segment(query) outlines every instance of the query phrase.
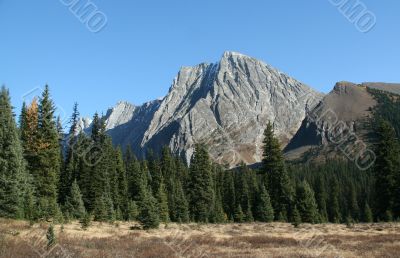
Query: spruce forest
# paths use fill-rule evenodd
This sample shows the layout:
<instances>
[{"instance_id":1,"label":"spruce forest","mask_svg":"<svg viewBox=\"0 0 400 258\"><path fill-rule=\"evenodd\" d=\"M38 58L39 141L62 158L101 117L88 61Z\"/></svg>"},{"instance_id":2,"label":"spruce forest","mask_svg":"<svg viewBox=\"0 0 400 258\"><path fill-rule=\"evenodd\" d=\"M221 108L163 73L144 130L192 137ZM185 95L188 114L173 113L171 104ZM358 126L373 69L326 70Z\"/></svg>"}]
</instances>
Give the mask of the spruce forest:
<instances>
[{"instance_id":1,"label":"spruce forest","mask_svg":"<svg viewBox=\"0 0 400 258\"><path fill-rule=\"evenodd\" d=\"M275 221L289 222L297 226L302 223L351 223L392 221L400 219L400 180L399 101L377 91L373 93L381 104L375 112L374 130L377 159L373 167L366 171L361 171L351 162L344 159L330 160L325 163L289 163L285 161L279 142L270 123L265 125L264 142L264 158L261 166L253 169L243 165L235 169L228 169L213 163L209 157L207 146L200 143L196 145L195 153L189 165L164 147L161 153L148 152L144 160L135 156L130 148L114 147L105 129L103 118L96 113L90 135L78 131L78 104L74 105L67 131L55 116L55 106L47 85L42 95L30 103L25 103L19 116L14 113L8 89L2 88L0 94L0 217L29 221L33 224L42 221L51 221L55 223L66 223L78 219L84 227L88 227L91 221L107 222L122 221L139 221L144 229L157 228L160 223L178 222L218 223L269 222Z\"/></svg>"}]
</instances>

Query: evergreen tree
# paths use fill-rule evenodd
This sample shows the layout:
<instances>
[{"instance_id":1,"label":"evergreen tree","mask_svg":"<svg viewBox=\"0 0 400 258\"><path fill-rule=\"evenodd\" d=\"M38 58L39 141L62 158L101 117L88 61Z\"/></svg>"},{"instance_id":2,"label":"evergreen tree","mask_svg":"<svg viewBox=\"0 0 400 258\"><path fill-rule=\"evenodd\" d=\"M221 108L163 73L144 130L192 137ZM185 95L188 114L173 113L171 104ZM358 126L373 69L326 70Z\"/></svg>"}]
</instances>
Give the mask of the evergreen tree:
<instances>
[{"instance_id":1,"label":"evergreen tree","mask_svg":"<svg viewBox=\"0 0 400 258\"><path fill-rule=\"evenodd\" d=\"M47 218L50 217L55 217L59 212L57 201L57 189L61 166L59 138L55 121L54 120L54 113L55 111L54 104L50 97L49 87L46 85L41 97L39 105L38 131L39 143L39 147L37 155L39 166L34 168L32 172L34 175L37 195L39 200L38 205L43 217Z\"/></svg>"},{"instance_id":2,"label":"evergreen tree","mask_svg":"<svg viewBox=\"0 0 400 258\"><path fill-rule=\"evenodd\" d=\"M179 180L175 188L175 196L176 200L175 207L176 209L174 215L175 213L174 221L183 223L188 222L189 222L189 206L183 189L182 184Z\"/></svg>"},{"instance_id":3,"label":"evergreen tree","mask_svg":"<svg viewBox=\"0 0 400 258\"><path fill-rule=\"evenodd\" d=\"M26 174L25 165L23 158L23 153L20 140L13 113L8 90L3 86L0 92L0 217L17 218L22 216L23 206L21 195L21 188L23 180L27 178Z\"/></svg>"},{"instance_id":4,"label":"evergreen tree","mask_svg":"<svg viewBox=\"0 0 400 258\"><path fill-rule=\"evenodd\" d=\"M56 238L54 230L54 226L52 225L51 224L47 231L46 236L48 242L47 244L47 248L49 249L53 247L56 243Z\"/></svg>"},{"instance_id":5,"label":"evergreen tree","mask_svg":"<svg viewBox=\"0 0 400 258\"><path fill-rule=\"evenodd\" d=\"M115 220L115 212L113 204L110 196L108 196L104 194L100 197L95 199L94 212L93 210L94 215L94 219L95 221L106 222L111 222Z\"/></svg>"},{"instance_id":6,"label":"evergreen tree","mask_svg":"<svg viewBox=\"0 0 400 258\"><path fill-rule=\"evenodd\" d=\"M282 152L280 144L278 140L274 135L273 125L269 122L264 133L264 140L263 167L262 171L265 178L267 182L267 188L271 198L272 205L276 215L281 214L282 217L286 217L290 211L290 207L293 201L293 188L291 185L285 166L284 158Z\"/></svg>"},{"instance_id":7,"label":"evergreen tree","mask_svg":"<svg viewBox=\"0 0 400 258\"><path fill-rule=\"evenodd\" d=\"M210 220L210 222L215 223L222 223L226 222L226 216L222 207L222 198L220 193L218 192L216 195L215 201L213 206L211 215ZM249 212L251 213L246 214L248 217L249 221L253 221L251 211Z\"/></svg>"},{"instance_id":8,"label":"evergreen tree","mask_svg":"<svg viewBox=\"0 0 400 258\"><path fill-rule=\"evenodd\" d=\"M317 223L318 221L318 210L313 191L309 185L308 182L304 181L299 184L299 185L297 189L297 208L300 214L302 221L302 222L309 223Z\"/></svg>"},{"instance_id":9,"label":"evergreen tree","mask_svg":"<svg viewBox=\"0 0 400 258\"><path fill-rule=\"evenodd\" d=\"M370 223L374 222L373 221L373 214L368 203L366 202L364 206L363 218L363 222Z\"/></svg>"},{"instance_id":10,"label":"evergreen tree","mask_svg":"<svg viewBox=\"0 0 400 258\"><path fill-rule=\"evenodd\" d=\"M234 221L238 223L240 223L244 222L244 214L241 206L240 204L236 207L234 215Z\"/></svg>"},{"instance_id":11,"label":"evergreen tree","mask_svg":"<svg viewBox=\"0 0 400 258\"><path fill-rule=\"evenodd\" d=\"M236 202L237 202L236 206L240 205L244 211L249 217L245 216L245 221L249 221L246 219L251 219L251 205L250 200L251 200L247 177L249 173L249 170L242 162L240 170L235 173L236 174L235 193Z\"/></svg>"},{"instance_id":12,"label":"evergreen tree","mask_svg":"<svg viewBox=\"0 0 400 258\"><path fill-rule=\"evenodd\" d=\"M142 224L144 229L148 229L157 228L159 227L159 219L156 199L152 196L151 191L148 191L145 195L143 200L141 201L140 208L140 212L138 218L141 223Z\"/></svg>"},{"instance_id":13,"label":"evergreen tree","mask_svg":"<svg viewBox=\"0 0 400 258\"><path fill-rule=\"evenodd\" d=\"M319 219L320 222L327 222L328 220L327 203L326 205L327 200L327 196L325 183L323 179L322 181L322 176L319 176L315 185L315 198L318 206L319 214L320 218Z\"/></svg>"},{"instance_id":14,"label":"evergreen tree","mask_svg":"<svg viewBox=\"0 0 400 258\"><path fill-rule=\"evenodd\" d=\"M116 196L114 201L118 211L119 209L123 215L124 218L127 218L128 200L128 185L122 152L121 148L117 148L115 155L116 161L115 166L115 170L117 182L115 185L116 189L115 191Z\"/></svg>"},{"instance_id":15,"label":"evergreen tree","mask_svg":"<svg viewBox=\"0 0 400 258\"><path fill-rule=\"evenodd\" d=\"M274 218L274 212L271 204L270 197L264 185L262 185L256 210L257 212L257 220L263 222L272 222Z\"/></svg>"},{"instance_id":16,"label":"evergreen tree","mask_svg":"<svg viewBox=\"0 0 400 258\"><path fill-rule=\"evenodd\" d=\"M73 108L73 112L69 122L70 128L67 136L67 140L66 157L64 165L61 170L59 188L59 203L64 204L66 200L68 194L71 192L70 189L74 180L76 180L78 176L78 162L75 148L80 146L77 145L76 136L78 128L79 116L78 105L79 104L75 103Z\"/></svg>"},{"instance_id":17,"label":"evergreen tree","mask_svg":"<svg viewBox=\"0 0 400 258\"><path fill-rule=\"evenodd\" d=\"M133 221L137 219L139 214L139 210L137 205L135 201L129 201L128 206L128 215L127 220L129 221Z\"/></svg>"},{"instance_id":18,"label":"evergreen tree","mask_svg":"<svg viewBox=\"0 0 400 258\"><path fill-rule=\"evenodd\" d=\"M354 221L358 222L360 218L360 212L357 197L357 195L354 184L352 182L350 186L349 203L349 213L351 217Z\"/></svg>"},{"instance_id":19,"label":"evergreen tree","mask_svg":"<svg viewBox=\"0 0 400 258\"><path fill-rule=\"evenodd\" d=\"M245 214L245 221L248 222L253 222L254 220L254 219L251 206L249 202L247 205L247 206Z\"/></svg>"},{"instance_id":20,"label":"evergreen tree","mask_svg":"<svg viewBox=\"0 0 400 258\"><path fill-rule=\"evenodd\" d=\"M125 156L126 156L126 166L128 186L128 196L133 200L139 202L144 198L145 193L147 190L147 180L145 175L141 168L140 163L137 159L132 153L130 148L127 148Z\"/></svg>"},{"instance_id":21,"label":"evergreen tree","mask_svg":"<svg viewBox=\"0 0 400 258\"><path fill-rule=\"evenodd\" d=\"M27 115L27 106L25 101L24 101L21 108L21 112L19 118L19 125L21 141L24 142L25 142L25 135L22 133L26 132L27 123L26 119Z\"/></svg>"},{"instance_id":22,"label":"evergreen tree","mask_svg":"<svg viewBox=\"0 0 400 258\"><path fill-rule=\"evenodd\" d=\"M82 219L85 215L86 212L79 187L76 181L76 179L72 184L71 188L70 193L67 197L65 207L66 210L70 216L75 219Z\"/></svg>"},{"instance_id":23,"label":"evergreen tree","mask_svg":"<svg viewBox=\"0 0 400 258\"><path fill-rule=\"evenodd\" d=\"M337 223L339 223L341 219L340 209L339 200L339 187L337 179L333 179L331 182L331 189L330 194L331 192L329 207L329 218L330 222Z\"/></svg>"},{"instance_id":24,"label":"evergreen tree","mask_svg":"<svg viewBox=\"0 0 400 258\"><path fill-rule=\"evenodd\" d=\"M235 211L236 207L235 186L234 182L233 173L230 171L226 171L224 174L222 194L223 206L225 212L229 218L233 218Z\"/></svg>"},{"instance_id":25,"label":"evergreen tree","mask_svg":"<svg viewBox=\"0 0 400 258\"><path fill-rule=\"evenodd\" d=\"M159 186L159 189L157 193L158 208L158 212L160 220L165 223L169 222L169 217L168 202L168 198L166 192L165 186L163 182L161 182Z\"/></svg>"},{"instance_id":26,"label":"evergreen tree","mask_svg":"<svg viewBox=\"0 0 400 258\"><path fill-rule=\"evenodd\" d=\"M377 132L378 143L375 150L376 156L376 160L374 169L375 171L376 184L375 189L376 197L374 210L378 220L385 220L388 211L393 211L394 207L396 206L396 216L400 216L400 205L395 205L395 202L400 204L399 198L395 197L394 193L396 192L396 176L399 172L400 166L400 149L398 141L397 142L395 131L389 122L381 120L378 125Z\"/></svg>"},{"instance_id":27,"label":"evergreen tree","mask_svg":"<svg viewBox=\"0 0 400 258\"><path fill-rule=\"evenodd\" d=\"M293 210L292 217L292 225L297 228L298 227L299 227L302 221L301 220L301 216L297 208L297 206L295 206Z\"/></svg>"},{"instance_id":28,"label":"evergreen tree","mask_svg":"<svg viewBox=\"0 0 400 258\"><path fill-rule=\"evenodd\" d=\"M194 155L191 162L190 171L190 177L188 191L190 212L192 217L194 221L199 222L207 222L210 214L210 208L212 207L214 200L213 182L213 178L211 172L211 166L207 150L206 150L205 146L198 144L196 146Z\"/></svg>"}]
</instances>

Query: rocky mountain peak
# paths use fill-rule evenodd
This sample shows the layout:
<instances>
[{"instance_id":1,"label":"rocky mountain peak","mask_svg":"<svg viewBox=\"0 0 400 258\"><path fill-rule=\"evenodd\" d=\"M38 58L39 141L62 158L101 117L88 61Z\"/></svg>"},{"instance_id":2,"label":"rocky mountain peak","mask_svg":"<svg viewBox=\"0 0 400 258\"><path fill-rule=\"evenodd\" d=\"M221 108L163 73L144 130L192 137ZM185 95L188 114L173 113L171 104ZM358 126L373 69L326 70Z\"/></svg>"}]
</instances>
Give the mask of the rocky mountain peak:
<instances>
[{"instance_id":1,"label":"rocky mountain peak","mask_svg":"<svg viewBox=\"0 0 400 258\"><path fill-rule=\"evenodd\" d=\"M106 129L109 130L126 123L130 121L132 119L134 112L136 108L134 105L125 101L119 101L116 106L108 110L105 117Z\"/></svg>"},{"instance_id":2,"label":"rocky mountain peak","mask_svg":"<svg viewBox=\"0 0 400 258\"><path fill-rule=\"evenodd\" d=\"M285 146L299 128L308 108L313 108L321 99L323 95L272 67L254 58L238 53L229 51L224 53L219 63L204 63L191 67L182 67L174 79L167 95L162 99L146 103L141 106L137 107L127 102L120 102L113 108L109 109L105 117L108 132L113 139L114 144L124 146L131 145L137 155L142 156L148 148L158 153L162 146L167 146L175 153L185 158L188 163L193 155L195 143L204 143L209 147L210 155L216 162L232 167L242 162L249 164L260 162L262 158L262 149L263 131L269 121L273 123L276 133Z\"/></svg>"}]
</instances>

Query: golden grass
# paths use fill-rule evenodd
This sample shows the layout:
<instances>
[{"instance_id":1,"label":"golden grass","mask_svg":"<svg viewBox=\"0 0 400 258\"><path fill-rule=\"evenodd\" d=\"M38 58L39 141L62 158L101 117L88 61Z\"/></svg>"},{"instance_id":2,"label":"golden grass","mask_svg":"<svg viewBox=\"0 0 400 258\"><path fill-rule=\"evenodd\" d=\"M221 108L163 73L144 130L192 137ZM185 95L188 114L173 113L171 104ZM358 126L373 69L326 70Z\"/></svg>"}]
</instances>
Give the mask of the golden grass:
<instances>
[{"instance_id":1,"label":"golden grass","mask_svg":"<svg viewBox=\"0 0 400 258\"><path fill-rule=\"evenodd\" d=\"M261 223L243 224L206 225L192 224L170 224L161 226L159 230L140 231L130 230L134 223L121 222L114 225L95 223L86 231L82 230L77 222L64 225L62 231L60 224L55 227L58 245L48 249L45 236L48 224L38 224L31 227L25 222L0 219L0 257L111 257L236 257L400 257L400 224L360 224L350 228L343 225L326 224L322 225L302 225L297 229L289 224L279 223L265 224Z\"/></svg>"}]
</instances>

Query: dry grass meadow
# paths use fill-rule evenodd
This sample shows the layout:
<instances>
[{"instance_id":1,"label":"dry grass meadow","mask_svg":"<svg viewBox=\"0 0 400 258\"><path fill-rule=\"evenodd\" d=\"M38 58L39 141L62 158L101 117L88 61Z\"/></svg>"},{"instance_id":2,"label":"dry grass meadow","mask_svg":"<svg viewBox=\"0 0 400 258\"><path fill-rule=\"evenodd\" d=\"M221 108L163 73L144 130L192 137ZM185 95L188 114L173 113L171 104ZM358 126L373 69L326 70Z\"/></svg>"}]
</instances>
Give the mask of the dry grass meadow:
<instances>
[{"instance_id":1,"label":"dry grass meadow","mask_svg":"<svg viewBox=\"0 0 400 258\"><path fill-rule=\"evenodd\" d=\"M157 230L142 231L132 229L133 223L102 224L94 223L87 231L83 231L78 222L56 227L57 244L50 248L47 247L46 232L49 224L37 224L31 228L27 222L4 220L0 220L0 257L14 258L27 257L151 257L268 257L400 257L400 224L359 224L349 228L344 225L301 225L298 229L289 224L278 223L266 224L257 223L247 224L202 225L194 224L186 224L182 225L174 224L163 225Z\"/></svg>"}]
</instances>

